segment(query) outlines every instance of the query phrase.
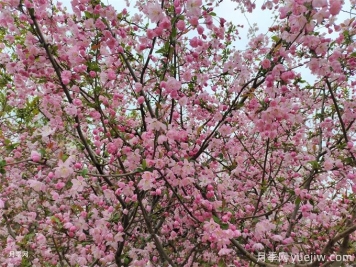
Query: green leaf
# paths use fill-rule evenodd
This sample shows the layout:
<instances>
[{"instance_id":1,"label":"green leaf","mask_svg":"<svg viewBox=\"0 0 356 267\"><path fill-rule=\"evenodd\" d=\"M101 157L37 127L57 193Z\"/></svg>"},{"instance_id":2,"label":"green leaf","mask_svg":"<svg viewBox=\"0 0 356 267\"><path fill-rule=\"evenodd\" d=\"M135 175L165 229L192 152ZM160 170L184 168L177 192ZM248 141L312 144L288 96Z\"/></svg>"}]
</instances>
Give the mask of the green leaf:
<instances>
[{"instance_id":1,"label":"green leaf","mask_svg":"<svg viewBox=\"0 0 356 267\"><path fill-rule=\"evenodd\" d=\"M88 169L84 169L80 172L81 176L86 177L86 176L88 173Z\"/></svg>"},{"instance_id":2,"label":"green leaf","mask_svg":"<svg viewBox=\"0 0 356 267\"><path fill-rule=\"evenodd\" d=\"M163 55L168 53L169 51L170 45L171 44L167 41L162 48L161 48L156 51L156 53L163 54Z\"/></svg>"},{"instance_id":3,"label":"green leaf","mask_svg":"<svg viewBox=\"0 0 356 267\"><path fill-rule=\"evenodd\" d=\"M41 155L41 156L43 159L46 155L46 150L43 148L42 147L39 151Z\"/></svg>"},{"instance_id":4,"label":"green leaf","mask_svg":"<svg viewBox=\"0 0 356 267\"><path fill-rule=\"evenodd\" d=\"M94 62L88 62L87 64L88 70L89 73L91 71L100 72L101 69L100 68L98 63Z\"/></svg>"},{"instance_id":5,"label":"green leaf","mask_svg":"<svg viewBox=\"0 0 356 267\"><path fill-rule=\"evenodd\" d=\"M221 229L223 230L227 230L229 227L229 225L225 223L221 222L221 221L217 216L213 215L213 219L215 223L219 224Z\"/></svg>"},{"instance_id":6,"label":"green leaf","mask_svg":"<svg viewBox=\"0 0 356 267\"><path fill-rule=\"evenodd\" d=\"M177 29L175 26L172 30L171 37L173 40L176 38L177 34Z\"/></svg>"},{"instance_id":7,"label":"green leaf","mask_svg":"<svg viewBox=\"0 0 356 267\"><path fill-rule=\"evenodd\" d=\"M138 167L136 170L136 172L143 172L144 170L143 171L142 167Z\"/></svg>"},{"instance_id":8,"label":"green leaf","mask_svg":"<svg viewBox=\"0 0 356 267\"><path fill-rule=\"evenodd\" d=\"M112 215L109 221L112 222L117 223L119 221L120 217L119 213L114 213L116 214Z\"/></svg>"},{"instance_id":9,"label":"green leaf","mask_svg":"<svg viewBox=\"0 0 356 267\"><path fill-rule=\"evenodd\" d=\"M130 259L126 257L125 257L123 262L125 263L123 264L127 264L126 265L130 263Z\"/></svg>"},{"instance_id":10,"label":"green leaf","mask_svg":"<svg viewBox=\"0 0 356 267\"><path fill-rule=\"evenodd\" d=\"M220 228L223 230L225 230L229 229L229 225L225 223L221 223L223 224L220 224Z\"/></svg>"},{"instance_id":11,"label":"green leaf","mask_svg":"<svg viewBox=\"0 0 356 267\"><path fill-rule=\"evenodd\" d=\"M220 220L217 216L213 215L213 218L214 222L219 224L220 222Z\"/></svg>"},{"instance_id":12,"label":"green leaf","mask_svg":"<svg viewBox=\"0 0 356 267\"><path fill-rule=\"evenodd\" d=\"M218 263L218 267L225 267L226 265L226 264L223 259L220 259Z\"/></svg>"},{"instance_id":13,"label":"green leaf","mask_svg":"<svg viewBox=\"0 0 356 267\"><path fill-rule=\"evenodd\" d=\"M164 54L165 52L165 48L163 47L159 49L155 52L159 54Z\"/></svg>"},{"instance_id":14,"label":"green leaf","mask_svg":"<svg viewBox=\"0 0 356 267\"><path fill-rule=\"evenodd\" d=\"M345 158L342 160L345 164L349 165L353 163L354 162L352 157L349 157Z\"/></svg>"},{"instance_id":15,"label":"green leaf","mask_svg":"<svg viewBox=\"0 0 356 267\"><path fill-rule=\"evenodd\" d=\"M338 143L337 148L342 149L346 148L346 144L347 143L343 142L339 144Z\"/></svg>"},{"instance_id":16,"label":"green leaf","mask_svg":"<svg viewBox=\"0 0 356 267\"><path fill-rule=\"evenodd\" d=\"M59 220L60 219L55 216L51 216L51 220L59 224L61 224L61 221Z\"/></svg>"},{"instance_id":17,"label":"green leaf","mask_svg":"<svg viewBox=\"0 0 356 267\"><path fill-rule=\"evenodd\" d=\"M276 42L277 42L281 39L277 36L272 36L271 39Z\"/></svg>"},{"instance_id":18,"label":"green leaf","mask_svg":"<svg viewBox=\"0 0 356 267\"><path fill-rule=\"evenodd\" d=\"M2 168L6 166L6 161L4 160L0 160L0 168Z\"/></svg>"},{"instance_id":19,"label":"green leaf","mask_svg":"<svg viewBox=\"0 0 356 267\"><path fill-rule=\"evenodd\" d=\"M6 165L6 161L4 160L0 160L0 174L5 174L6 172L4 168Z\"/></svg>"},{"instance_id":20,"label":"green leaf","mask_svg":"<svg viewBox=\"0 0 356 267\"><path fill-rule=\"evenodd\" d=\"M35 233L30 233L26 235L25 235L24 239L27 241L33 240L32 239L35 235Z\"/></svg>"},{"instance_id":21,"label":"green leaf","mask_svg":"<svg viewBox=\"0 0 356 267\"><path fill-rule=\"evenodd\" d=\"M145 159L143 159L142 164L142 168L143 170L147 169L147 164Z\"/></svg>"},{"instance_id":22,"label":"green leaf","mask_svg":"<svg viewBox=\"0 0 356 267\"><path fill-rule=\"evenodd\" d=\"M295 205L299 205L301 202L301 198L298 196L295 202Z\"/></svg>"},{"instance_id":23,"label":"green leaf","mask_svg":"<svg viewBox=\"0 0 356 267\"><path fill-rule=\"evenodd\" d=\"M285 180L285 178L283 177L277 177L277 181L280 182L284 182Z\"/></svg>"},{"instance_id":24,"label":"green leaf","mask_svg":"<svg viewBox=\"0 0 356 267\"><path fill-rule=\"evenodd\" d=\"M320 169L320 165L318 161L309 161L308 164L309 162L314 170Z\"/></svg>"}]
</instances>

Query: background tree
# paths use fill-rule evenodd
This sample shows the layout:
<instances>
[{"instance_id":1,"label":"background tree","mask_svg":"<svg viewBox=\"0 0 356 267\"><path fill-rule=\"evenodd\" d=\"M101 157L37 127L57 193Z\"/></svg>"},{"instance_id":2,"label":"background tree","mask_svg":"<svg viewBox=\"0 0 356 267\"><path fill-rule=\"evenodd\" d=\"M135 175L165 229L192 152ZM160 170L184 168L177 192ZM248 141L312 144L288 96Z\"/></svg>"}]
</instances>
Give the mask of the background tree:
<instances>
[{"instance_id":1,"label":"background tree","mask_svg":"<svg viewBox=\"0 0 356 267\"><path fill-rule=\"evenodd\" d=\"M137 13L131 14L125 9L118 12L111 6L96 0L73 0L71 14L61 4L46 0L2 0L0 4L0 156L0 214L1 265L6 266L278 266L329 266L336 255L353 255L355 245L356 194L355 148L355 73L356 59L354 37L356 30L354 15L355 1L346 1L351 17L343 22L337 20L343 6L341 0L261 1L261 9L276 15L276 23L269 28L270 34L251 37L246 50L238 50L234 46L239 37L239 26L227 22L222 14L215 14L214 9L220 1L182 0L140 1L136 3ZM327 257L294 263L292 257L260 259L261 252L272 255L318 254ZM256 12L256 5L248 0L235 2L239 12ZM316 77L312 84L301 74L303 67ZM28 256L14 256L14 251L28 251Z\"/></svg>"}]
</instances>

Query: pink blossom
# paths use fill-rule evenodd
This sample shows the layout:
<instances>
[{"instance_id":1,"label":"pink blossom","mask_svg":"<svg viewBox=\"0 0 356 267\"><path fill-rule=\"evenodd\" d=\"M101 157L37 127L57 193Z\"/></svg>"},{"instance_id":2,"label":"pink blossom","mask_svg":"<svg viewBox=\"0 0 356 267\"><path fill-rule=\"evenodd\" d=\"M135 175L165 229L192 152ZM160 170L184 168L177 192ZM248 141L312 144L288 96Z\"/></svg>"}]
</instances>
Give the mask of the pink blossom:
<instances>
[{"instance_id":1,"label":"pink blossom","mask_svg":"<svg viewBox=\"0 0 356 267\"><path fill-rule=\"evenodd\" d=\"M181 86L181 82L176 80L175 78L171 77L169 77L166 82L164 87L167 88L171 89L172 90L179 90Z\"/></svg>"},{"instance_id":2,"label":"pink blossom","mask_svg":"<svg viewBox=\"0 0 356 267\"><path fill-rule=\"evenodd\" d=\"M108 70L107 74L108 76L108 80L115 80L116 78L116 73L112 70Z\"/></svg>"},{"instance_id":3,"label":"pink blossom","mask_svg":"<svg viewBox=\"0 0 356 267\"><path fill-rule=\"evenodd\" d=\"M335 16L335 15L339 14L339 11L340 13L342 7L342 3L341 0L330 0L330 5L329 10L331 15Z\"/></svg>"},{"instance_id":4,"label":"pink blossom","mask_svg":"<svg viewBox=\"0 0 356 267\"><path fill-rule=\"evenodd\" d=\"M284 238L280 235L273 235L272 238L275 242L276 241L281 242L283 239Z\"/></svg>"},{"instance_id":5,"label":"pink blossom","mask_svg":"<svg viewBox=\"0 0 356 267\"><path fill-rule=\"evenodd\" d=\"M266 59L264 59L261 63L262 67L265 69L267 69L271 67L271 65L270 60Z\"/></svg>"},{"instance_id":6,"label":"pink blossom","mask_svg":"<svg viewBox=\"0 0 356 267\"><path fill-rule=\"evenodd\" d=\"M198 34L202 35L204 31L204 28L200 25L198 25L197 28Z\"/></svg>"},{"instance_id":7,"label":"pink blossom","mask_svg":"<svg viewBox=\"0 0 356 267\"><path fill-rule=\"evenodd\" d=\"M333 166L333 161L329 159L327 159L326 161L325 159L324 166L325 170L329 171L332 170Z\"/></svg>"},{"instance_id":8,"label":"pink blossom","mask_svg":"<svg viewBox=\"0 0 356 267\"><path fill-rule=\"evenodd\" d=\"M73 100L73 104L78 107L82 106L82 101L78 98L74 99Z\"/></svg>"},{"instance_id":9,"label":"pink blossom","mask_svg":"<svg viewBox=\"0 0 356 267\"><path fill-rule=\"evenodd\" d=\"M65 183L61 182L57 182L59 183L55 184L55 188L58 190L61 190L65 185Z\"/></svg>"},{"instance_id":10,"label":"pink blossom","mask_svg":"<svg viewBox=\"0 0 356 267\"><path fill-rule=\"evenodd\" d=\"M253 250L257 251L262 250L264 249L264 245L260 243L256 243L252 246Z\"/></svg>"},{"instance_id":11,"label":"pink blossom","mask_svg":"<svg viewBox=\"0 0 356 267\"><path fill-rule=\"evenodd\" d=\"M45 184L42 183L42 182L35 180L31 179L27 181L29 182L28 183L30 187L31 187L37 192L43 191L44 187L45 189Z\"/></svg>"},{"instance_id":12,"label":"pink blossom","mask_svg":"<svg viewBox=\"0 0 356 267\"><path fill-rule=\"evenodd\" d=\"M190 24L195 27L198 26L199 22L198 21L198 17L194 16L190 18L189 21Z\"/></svg>"},{"instance_id":13,"label":"pink blossom","mask_svg":"<svg viewBox=\"0 0 356 267\"><path fill-rule=\"evenodd\" d=\"M69 115L74 117L77 116L77 108L76 106L72 104L68 104L65 108L66 113Z\"/></svg>"},{"instance_id":14,"label":"pink blossom","mask_svg":"<svg viewBox=\"0 0 356 267\"><path fill-rule=\"evenodd\" d=\"M223 248L219 250L218 254L219 256L228 255L231 253L232 253L233 250L231 249L225 248Z\"/></svg>"},{"instance_id":15,"label":"pink blossom","mask_svg":"<svg viewBox=\"0 0 356 267\"><path fill-rule=\"evenodd\" d=\"M147 33L147 37L150 39L153 39L156 35L154 31L155 30L149 29L148 29L146 33Z\"/></svg>"},{"instance_id":16,"label":"pink blossom","mask_svg":"<svg viewBox=\"0 0 356 267\"><path fill-rule=\"evenodd\" d=\"M62 71L61 76L61 78L64 85L65 83L65 85L69 84L70 80L72 75L70 71L64 70L66 71Z\"/></svg>"},{"instance_id":17,"label":"pink blossom","mask_svg":"<svg viewBox=\"0 0 356 267\"><path fill-rule=\"evenodd\" d=\"M42 234L41 233L37 233L36 236L36 240L39 245L43 245L46 244L46 237Z\"/></svg>"},{"instance_id":18,"label":"pink blossom","mask_svg":"<svg viewBox=\"0 0 356 267\"><path fill-rule=\"evenodd\" d=\"M86 186L86 182L85 182L83 177L82 176L78 176L77 179L73 179L71 180L72 184L72 186L71 190L74 191L80 192L83 191L84 187Z\"/></svg>"},{"instance_id":19,"label":"pink blossom","mask_svg":"<svg viewBox=\"0 0 356 267\"><path fill-rule=\"evenodd\" d=\"M58 178L66 178L73 174L74 172L74 171L71 165L72 163L72 158L70 157L64 162L61 160L59 160L58 167L55 168L55 177Z\"/></svg>"},{"instance_id":20,"label":"pink blossom","mask_svg":"<svg viewBox=\"0 0 356 267\"><path fill-rule=\"evenodd\" d=\"M258 236L262 236L265 233L275 229L277 227L269 221L267 220L263 220L259 222L258 222L255 227L255 231Z\"/></svg>"},{"instance_id":21,"label":"pink blossom","mask_svg":"<svg viewBox=\"0 0 356 267\"><path fill-rule=\"evenodd\" d=\"M140 96L137 100L137 101L139 105L143 104L145 100L143 96Z\"/></svg>"},{"instance_id":22,"label":"pink blossom","mask_svg":"<svg viewBox=\"0 0 356 267\"><path fill-rule=\"evenodd\" d=\"M164 29L170 29L171 27L171 23L169 19L165 17L160 21L160 27L162 27Z\"/></svg>"},{"instance_id":23,"label":"pink blossom","mask_svg":"<svg viewBox=\"0 0 356 267\"><path fill-rule=\"evenodd\" d=\"M157 142L159 143L157 144L162 144L166 141L168 140L167 136L163 135L160 135L158 138Z\"/></svg>"},{"instance_id":24,"label":"pink blossom","mask_svg":"<svg viewBox=\"0 0 356 267\"><path fill-rule=\"evenodd\" d=\"M163 33L163 28L162 27L158 27L154 29L155 36L161 36Z\"/></svg>"},{"instance_id":25,"label":"pink blossom","mask_svg":"<svg viewBox=\"0 0 356 267\"><path fill-rule=\"evenodd\" d=\"M168 129L167 128L166 125L156 119L152 119L148 118L146 119L148 123L150 128L157 131L164 130Z\"/></svg>"},{"instance_id":26,"label":"pink blossom","mask_svg":"<svg viewBox=\"0 0 356 267\"><path fill-rule=\"evenodd\" d=\"M163 11L162 13L161 5L158 3L149 3L147 6L147 14L152 23L156 23L160 21L164 16Z\"/></svg>"},{"instance_id":27,"label":"pink blossom","mask_svg":"<svg viewBox=\"0 0 356 267\"><path fill-rule=\"evenodd\" d=\"M293 242L293 238L291 237L289 237L285 239L282 241L282 244L286 245L292 243Z\"/></svg>"},{"instance_id":28,"label":"pink blossom","mask_svg":"<svg viewBox=\"0 0 356 267\"><path fill-rule=\"evenodd\" d=\"M155 178L151 172L144 172L140 181L138 184L139 187L146 191L154 187Z\"/></svg>"},{"instance_id":29,"label":"pink blossom","mask_svg":"<svg viewBox=\"0 0 356 267\"><path fill-rule=\"evenodd\" d=\"M48 126L50 125L46 125L36 131L36 133L42 136L42 140L43 142L47 142L48 141L48 137L54 134L56 130L56 128L54 127Z\"/></svg>"},{"instance_id":30,"label":"pink blossom","mask_svg":"<svg viewBox=\"0 0 356 267\"><path fill-rule=\"evenodd\" d=\"M53 200L58 200L59 198L59 194L57 192L53 191L49 194L51 194Z\"/></svg>"},{"instance_id":31,"label":"pink blossom","mask_svg":"<svg viewBox=\"0 0 356 267\"><path fill-rule=\"evenodd\" d=\"M196 37L192 38L190 41L190 45L194 48L198 47L199 45L199 39Z\"/></svg>"},{"instance_id":32,"label":"pink blossom","mask_svg":"<svg viewBox=\"0 0 356 267\"><path fill-rule=\"evenodd\" d=\"M32 161L37 162L39 162L41 159L41 154L36 151L31 151L31 156L30 156Z\"/></svg>"},{"instance_id":33,"label":"pink blossom","mask_svg":"<svg viewBox=\"0 0 356 267\"><path fill-rule=\"evenodd\" d=\"M178 30L183 31L184 31L186 27L185 24L184 20L179 20L176 24Z\"/></svg>"},{"instance_id":34,"label":"pink blossom","mask_svg":"<svg viewBox=\"0 0 356 267\"><path fill-rule=\"evenodd\" d=\"M309 213L313 208L313 206L309 204L304 204L306 205L302 205L301 208L300 208L303 215L303 216L307 216Z\"/></svg>"},{"instance_id":35,"label":"pink blossom","mask_svg":"<svg viewBox=\"0 0 356 267\"><path fill-rule=\"evenodd\" d=\"M186 15L190 17L197 16L195 17L199 17L201 14L201 10L202 0L188 0L187 3L187 10Z\"/></svg>"},{"instance_id":36,"label":"pink blossom","mask_svg":"<svg viewBox=\"0 0 356 267\"><path fill-rule=\"evenodd\" d=\"M138 94L141 90L142 91L143 86L142 85L141 83L137 82L136 82L134 86L136 94L137 92Z\"/></svg>"},{"instance_id":37,"label":"pink blossom","mask_svg":"<svg viewBox=\"0 0 356 267\"><path fill-rule=\"evenodd\" d=\"M117 233L114 237L114 241L117 242L122 242L125 240L123 239L124 233L122 232Z\"/></svg>"},{"instance_id":38,"label":"pink blossom","mask_svg":"<svg viewBox=\"0 0 356 267\"><path fill-rule=\"evenodd\" d=\"M328 3L327 0L313 0L312 3L313 7L318 8L322 7L326 7Z\"/></svg>"}]
</instances>

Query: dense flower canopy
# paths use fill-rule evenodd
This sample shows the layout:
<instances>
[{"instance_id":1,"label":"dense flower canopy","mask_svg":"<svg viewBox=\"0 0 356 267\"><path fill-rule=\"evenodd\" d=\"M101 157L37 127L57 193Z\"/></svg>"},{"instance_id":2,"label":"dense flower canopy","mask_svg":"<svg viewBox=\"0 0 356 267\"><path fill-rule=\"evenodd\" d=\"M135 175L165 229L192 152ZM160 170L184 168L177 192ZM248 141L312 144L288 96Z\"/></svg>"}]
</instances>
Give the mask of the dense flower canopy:
<instances>
[{"instance_id":1,"label":"dense flower canopy","mask_svg":"<svg viewBox=\"0 0 356 267\"><path fill-rule=\"evenodd\" d=\"M131 8L119 10L101 0L71 0L71 12L55 1L43 0L1 0L0 5L0 215L0 266L172 266L193 267L204 266L341 266L346 263L332 261L337 256L353 256L356 248L356 100L356 42L355 0L282 0L264 1L234 0L235 14L268 12L276 20L265 35L251 29L248 39L238 33L244 25L235 25L214 10L223 0L140 0ZM321 255L326 257L306 260L289 257L260 259L261 253L284 255ZM248 44L245 50L237 49L236 43L243 38Z\"/></svg>"}]
</instances>

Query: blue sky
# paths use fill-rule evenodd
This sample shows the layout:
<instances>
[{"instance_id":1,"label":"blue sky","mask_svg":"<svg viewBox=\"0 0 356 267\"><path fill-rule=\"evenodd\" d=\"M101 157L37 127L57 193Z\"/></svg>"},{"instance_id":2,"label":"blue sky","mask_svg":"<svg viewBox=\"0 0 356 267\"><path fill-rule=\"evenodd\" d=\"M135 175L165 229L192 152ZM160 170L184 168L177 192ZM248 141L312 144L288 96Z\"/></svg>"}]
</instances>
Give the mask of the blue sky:
<instances>
[{"instance_id":1,"label":"blue sky","mask_svg":"<svg viewBox=\"0 0 356 267\"><path fill-rule=\"evenodd\" d=\"M258 24L259 32L263 33L267 33L269 27L273 24L272 16L271 12L264 12L258 8L252 14L246 13L244 16L239 10L235 10L237 6L237 4L229 0L224 0L214 11L218 16L232 22L236 25L236 24L240 24L244 25L244 29L238 28L242 39L236 44L239 49L244 49L248 42L247 34L249 26L255 23ZM128 9L124 0L103 0L104 3L112 5L117 11L121 11L123 8L127 8L132 14L136 11L134 7L136 0L129 0L130 5ZM69 11L71 9L70 0L62 0L63 5L67 7Z\"/></svg>"},{"instance_id":2,"label":"blue sky","mask_svg":"<svg viewBox=\"0 0 356 267\"><path fill-rule=\"evenodd\" d=\"M256 2L257 8L251 13L246 12L244 13L237 9L237 3L230 0L225 0L218 6L214 10L218 17L222 17L229 22L233 22L235 24L245 25L243 29L239 28L240 35L241 39L236 41L234 44L237 49L245 49L249 41L247 36L249 28L255 25L259 28L256 34L262 33L271 35L268 30L274 23L274 14L269 10L262 11L260 5L266 1L258 0ZM136 0L126 0L130 3L130 7L126 6L126 1L122 0L104 0L104 3L112 5L119 13L122 9L127 8L129 13L134 14L135 12L135 7ZM300 68L300 72L302 73L303 79L312 83L316 79L310 73L310 71L304 68ZM336 23L339 23L348 18L350 18L349 14L345 12L341 12ZM70 0L61 0L64 6L71 10ZM350 1L346 0L342 10L350 10ZM338 33L334 33L328 36L334 37L338 35Z\"/></svg>"}]
</instances>

